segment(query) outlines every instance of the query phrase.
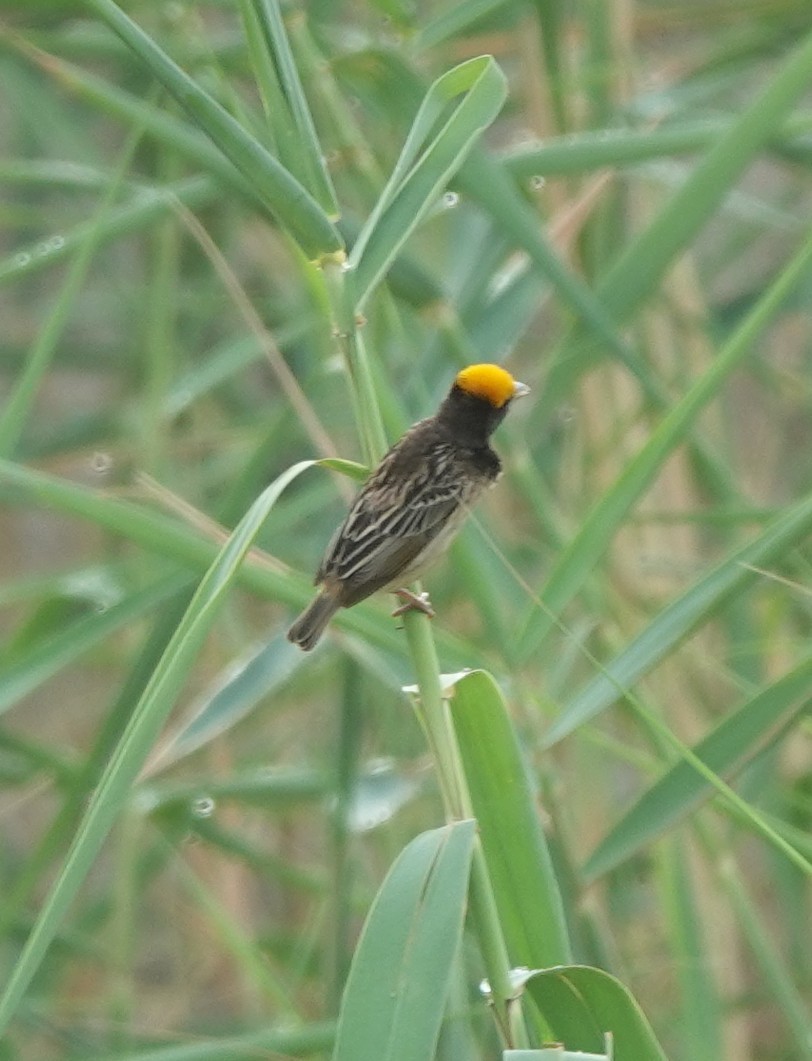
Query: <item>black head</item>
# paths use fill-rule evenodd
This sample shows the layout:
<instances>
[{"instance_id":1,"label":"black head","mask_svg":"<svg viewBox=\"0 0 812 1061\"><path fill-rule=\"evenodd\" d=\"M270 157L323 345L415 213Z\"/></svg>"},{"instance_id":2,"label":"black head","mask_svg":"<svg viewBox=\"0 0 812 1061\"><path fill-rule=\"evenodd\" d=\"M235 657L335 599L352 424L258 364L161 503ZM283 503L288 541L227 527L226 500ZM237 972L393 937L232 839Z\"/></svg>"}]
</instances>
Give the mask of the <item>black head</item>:
<instances>
[{"instance_id":1,"label":"black head","mask_svg":"<svg viewBox=\"0 0 812 1061\"><path fill-rule=\"evenodd\" d=\"M504 418L513 399L527 394L530 388L515 380L507 371L496 365L479 364L469 366L458 373L452 388L440 408L438 418L461 444L476 448L487 444L489 438Z\"/></svg>"}]
</instances>

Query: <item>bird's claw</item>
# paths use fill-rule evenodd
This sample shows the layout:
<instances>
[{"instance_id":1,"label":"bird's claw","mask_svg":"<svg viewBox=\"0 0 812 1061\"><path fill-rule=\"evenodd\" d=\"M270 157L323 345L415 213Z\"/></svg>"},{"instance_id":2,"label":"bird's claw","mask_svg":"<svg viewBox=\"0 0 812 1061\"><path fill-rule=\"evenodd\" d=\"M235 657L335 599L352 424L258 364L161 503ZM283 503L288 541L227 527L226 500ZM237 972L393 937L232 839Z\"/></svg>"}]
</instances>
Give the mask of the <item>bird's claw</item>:
<instances>
[{"instance_id":1,"label":"bird's claw","mask_svg":"<svg viewBox=\"0 0 812 1061\"><path fill-rule=\"evenodd\" d=\"M431 605L428 593L424 592L416 594L405 588L394 590L393 595L400 599L403 603L392 612L392 617L398 617L409 611L415 610L421 612L431 618L435 617L435 613Z\"/></svg>"}]
</instances>

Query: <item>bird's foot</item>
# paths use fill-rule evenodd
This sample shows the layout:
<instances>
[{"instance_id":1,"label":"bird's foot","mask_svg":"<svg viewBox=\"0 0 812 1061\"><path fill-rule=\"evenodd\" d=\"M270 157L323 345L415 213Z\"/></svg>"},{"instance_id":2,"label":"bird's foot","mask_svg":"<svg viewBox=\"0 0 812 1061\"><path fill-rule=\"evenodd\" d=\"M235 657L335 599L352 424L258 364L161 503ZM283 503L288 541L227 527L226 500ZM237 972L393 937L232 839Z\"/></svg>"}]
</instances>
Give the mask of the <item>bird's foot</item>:
<instances>
[{"instance_id":1,"label":"bird's foot","mask_svg":"<svg viewBox=\"0 0 812 1061\"><path fill-rule=\"evenodd\" d=\"M398 617L409 611L415 610L421 612L431 618L435 617L435 613L431 605L428 593L424 592L416 594L405 588L401 588L393 591L393 595L404 602L392 612L392 617Z\"/></svg>"}]
</instances>

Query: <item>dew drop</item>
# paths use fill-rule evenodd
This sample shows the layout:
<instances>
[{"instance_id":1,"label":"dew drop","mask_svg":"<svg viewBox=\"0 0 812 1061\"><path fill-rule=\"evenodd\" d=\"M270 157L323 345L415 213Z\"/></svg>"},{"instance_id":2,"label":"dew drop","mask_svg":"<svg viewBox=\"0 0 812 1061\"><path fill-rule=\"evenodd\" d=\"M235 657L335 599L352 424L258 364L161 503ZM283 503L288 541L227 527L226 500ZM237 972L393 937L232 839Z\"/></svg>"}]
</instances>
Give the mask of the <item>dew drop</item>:
<instances>
[{"instance_id":1,"label":"dew drop","mask_svg":"<svg viewBox=\"0 0 812 1061\"><path fill-rule=\"evenodd\" d=\"M539 175L534 175L531 179L531 187L535 190L539 190L545 186L546 182L546 177Z\"/></svg>"},{"instance_id":2,"label":"dew drop","mask_svg":"<svg viewBox=\"0 0 812 1061\"><path fill-rule=\"evenodd\" d=\"M513 142L520 150L529 150L539 146L539 137L533 129L525 127L517 129Z\"/></svg>"},{"instance_id":3,"label":"dew drop","mask_svg":"<svg viewBox=\"0 0 812 1061\"><path fill-rule=\"evenodd\" d=\"M113 459L110 454L102 452L96 452L91 459L91 467L93 472L99 475L103 475L110 471L113 465Z\"/></svg>"},{"instance_id":4,"label":"dew drop","mask_svg":"<svg viewBox=\"0 0 812 1061\"><path fill-rule=\"evenodd\" d=\"M14 256L14 265L19 268L23 268L30 264L32 257L30 253L26 252L20 252Z\"/></svg>"},{"instance_id":5,"label":"dew drop","mask_svg":"<svg viewBox=\"0 0 812 1061\"><path fill-rule=\"evenodd\" d=\"M445 209L454 209L459 203L460 198L457 192L449 191L443 195L442 202Z\"/></svg>"},{"instance_id":6,"label":"dew drop","mask_svg":"<svg viewBox=\"0 0 812 1061\"><path fill-rule=\"evenodd\" d=\"M191 808L191 812L194 817L200 819L208 819L213 815L216 805L214 799L209 796L201 796L192 801Z\"/></svg>"},{"instance_id":7,"label":"dew drop","mask_svg":"<svg viewBox=\"0 0 812 1061\"><path fill-rule=\"evenodd\" d=\"M561 423L567 425L573 422L576 418L577 414L575 408L569 404L561 407L558 414L558 418Z\"/></svg>"}]
</instances>

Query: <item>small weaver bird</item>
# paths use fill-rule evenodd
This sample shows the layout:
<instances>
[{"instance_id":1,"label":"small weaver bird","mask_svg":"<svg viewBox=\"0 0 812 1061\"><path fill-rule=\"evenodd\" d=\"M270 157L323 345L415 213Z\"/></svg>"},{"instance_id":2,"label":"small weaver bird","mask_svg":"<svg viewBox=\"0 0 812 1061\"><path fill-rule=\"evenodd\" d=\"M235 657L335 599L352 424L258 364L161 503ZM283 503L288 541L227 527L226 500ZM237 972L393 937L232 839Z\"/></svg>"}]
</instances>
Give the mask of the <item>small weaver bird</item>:
<instances>
[{"instance_id":1,"label":"small weaver bird","mask_svg":"<svg viewBox=\"0 0 812 1061\"><path fill-rule=\"evenodd\" d=\"M530 389L497 364L474 364L461 370L436 414L413 425L388 452L362 488L328 546L314 580L320 592L287 632L289 640L308 651L314 647L337 609L353 606L381 589L392 592L406 603L392 614L396 616L413 607L434 615L426 597L412 594L405 585L416 578L445 550L481 493L498 478L502 463L488 442L514 399L527 394Z\"/></svg>"}]
</instances>

